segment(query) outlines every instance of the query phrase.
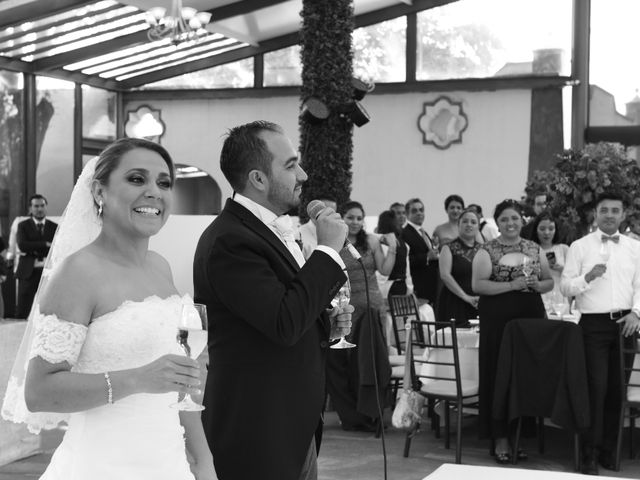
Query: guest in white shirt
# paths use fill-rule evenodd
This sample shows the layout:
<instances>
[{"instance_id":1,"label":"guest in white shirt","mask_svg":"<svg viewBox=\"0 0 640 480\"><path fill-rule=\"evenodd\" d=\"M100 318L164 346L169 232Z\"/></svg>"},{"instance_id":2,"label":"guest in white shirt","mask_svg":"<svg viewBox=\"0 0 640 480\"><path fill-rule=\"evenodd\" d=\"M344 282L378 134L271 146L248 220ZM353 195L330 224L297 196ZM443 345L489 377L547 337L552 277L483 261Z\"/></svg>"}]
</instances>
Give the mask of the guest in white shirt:
<instances>
[{"instance_id":1,"label":"guest in white shirt","mask_svg":"<svg viewBox=\"0 0 640 480\"><path fill-rule=\"evenodd\" d=\"M313 252L317 245L317 234L316 225L310 220L299 227L299 235L303 254L305 259L308 259ZM321 196L317 199L324 203L326 207L330 208L337 212L337 202L333 198L326 196Z\"/></svg>"},{"instance_id":2,"label":"guest in white shirt","mask_svg":"<svg viewBox=\"0 0 640 480\"><path fill-rule=\"evenodd\" d=\"M613 453L616 442L621 402L621 384L619 360L619 334L625 335L628 341L632 341L631 335L640 328L640 243L620 234L619 227L625 216L623 198L616 193L604 193L599 196L596 203L595 218L597 230L574 242L570 247L561 279L561 292L568 297L575 296L578 309L582 312L580 323L583 333L588 377L591 414L591 426L583 440L583 474L598 474L598 463L606 469L614 469Z\"/></svg>"}]
</instances>

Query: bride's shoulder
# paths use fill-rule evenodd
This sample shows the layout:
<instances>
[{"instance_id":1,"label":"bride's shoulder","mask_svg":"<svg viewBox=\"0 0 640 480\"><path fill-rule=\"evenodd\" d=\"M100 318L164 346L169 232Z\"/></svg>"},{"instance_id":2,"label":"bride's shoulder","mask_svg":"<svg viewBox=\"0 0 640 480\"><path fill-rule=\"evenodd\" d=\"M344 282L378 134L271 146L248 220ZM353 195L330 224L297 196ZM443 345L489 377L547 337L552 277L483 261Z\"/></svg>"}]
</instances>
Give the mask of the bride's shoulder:
<instances>
[{"instance_id":1,"label":"bride's shoulder","mask_svg":"<svg viewBox=\"0 0 640 480\"><path fill-rule=\"evenodd\" d=\"M165 277L170 280L173 278L171 268L169 263L163 256L156 252L150 250L148 253L148 260L152 268L159 274Z\"/></svg>"},{"instance_id":2,"label":"bride's shoulder","mask_svg":"<svg viewBox=\"0 0 640 480\"><path fill-rule=\"evenodd\" d=\"M95 293L99 290L101 271L99 259L89 251L83 249L66 258L52 273L43 290L40 302L40 308L43 313L54 313L60 318L73 322L87 324L95 305Z\"/></svg>"}]
</instances>

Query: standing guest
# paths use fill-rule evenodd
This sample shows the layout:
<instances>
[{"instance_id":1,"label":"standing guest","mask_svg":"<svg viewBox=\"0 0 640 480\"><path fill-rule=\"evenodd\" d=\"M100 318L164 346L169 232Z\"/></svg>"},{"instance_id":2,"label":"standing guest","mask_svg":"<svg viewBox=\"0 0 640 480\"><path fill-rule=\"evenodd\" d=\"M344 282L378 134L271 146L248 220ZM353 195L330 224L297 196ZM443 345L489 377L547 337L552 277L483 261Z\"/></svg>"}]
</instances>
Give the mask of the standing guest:
<instances>
[{"instance_id":1,"label":"standing guest","mask_svg":"<svg viewBox=\"0 0 640 480\"><path fill-rule=\"evenodd\" d=\"M640 213L635 213L627 216L628 230L624 234L630 238L636 240L640 240Z\"/></svg>"},{"instance_id":2,"label":"standing guest","mask_svg":"<svg viewBox=\"0 0 640 480\"><path fill-rule=\"evenodd\" d=\"M399 228L402 229L406 226L407 220L406 208L405 204L398 202L395 202L388 208L396 214L396 220Z\"/></svg>"},{"instance_id":3,"label":"standing guest","mask_svg":"<svg viewBox=\"0 0 640 480\"><path fill-rule=\"evenodd\" d=\"M458 237L458 220L465 207L464 204L464 200L458 195L454 194L448 196L445 200L444 205L448 218L447 222L436 227L433 234L433 241L440 247Z\"/></svg>"},{"instance_id":4,"label":"standing guest","mask_svg":"<svg viewBox=\"0 0 640 480\"><path fill-rule=\"evenodd\" d=\"M407 201L406 208L408 221L402 232L402 238L409 247L409 257L410 273L413 281L414 291L420 305L427 303L435 305L438 283L438 251L431 238L422 227L425 217L425 210L423 202L418 198L414 198Z\"/></svg>"},{"instance_id":5,"label":"standing guest","mask_svg":"<svg viewBox=\"0 0 640 480\"><path fill-rule=\"evenodd\" d=\"M16 274L18 281L18 299L17 318L24 319L28 317L42 274L45 260L48 254L57 227L56 223L46 219L47 209L47 200L43 195L35 194L29 200L31 218L23 221L18 225L17 236L17 245L22 253L19 259Z\"/></svg>"},{"instance_id":6,"label":"standing guest","mask_svg":"<svg viewBox=\"0 0 640 480\"><path fill-rule=\"evenodd\" d=\"M362 377L361 372L373 369L370 355L362 356L360 351L371 344L370 336L362 336L363 328L368 321L378 322L382 313L385 309L385 301L377 284L376 271L386 276L392 271L397 256L397 242L394 232L384 234L382 240L389 247L385 256L377 236L366 232L364 228L365 211L359 202L349 201L340 207L340 212L349 228L347 238L362 256L359 264L347 251L342 251L341 256L346 265L351 289L351 304L354 308L352 319L352 332L347 339L359 347L355 349L336 349L329 352L327 371L327 389L334 407L339 417L343 430L375 431L376 427L375 417L377 412L375 400L361 398ZM384 371L382 377L389 378L390 372L384 372L385 365L379 365L377 372ZM368 325L376 332L383 333L382 325ZM386 388L386 382L380 380L380 388ZM383 358L388 361L388 355L385 351Z\"/></svg>"},{"instance_id":7,"label":"standing guest","mask_svg":"<svg viewBox=\"0 0 640 480\"><path fill-rule=\"evenodd\" d=\"M555 309L552 305L568 304L567 300L563 298L562 292L560 290L560 280L565 263L569 248L566 244L559 243L559 230L555 219L549 211L544 211L533 220L532 225L533 235L532 240L541 246L542 250L547 258L551 274L554 281L554 288L549 292L542 295L543 301L546 305L550 305Z\"/></svg>"},{"instance_id":8,"label":"standing guest","mask_svg":"<svg viewBox=\"0 0 640 480\"><path fill-rule=\"evenodd\" d=\"M470 204L467 208L476 211L480 218L479 231L476 240L481 243L485 243L498 237L499 235L499 231L496 225L494 220L490 218L485 218L483 215L483 211L480 205L476 204Z\"/></svg>"},{"instance_id":9,"label":"standing guest","mask_svg":"<svg viewBox=\"0 0 640 480\"><path fill-rule=\"evenodd\" d=\"M78 178L55 239L12 373L2 409L3 418L28 424L30 431L35 432L67 422L68 428L42 478L48 480L111 480L116 479L215 480L216 476L198 413L181 411L170 406L178 401L178 392L198 394L202 374L198 361L187 357L175 341L183 307L193 309L192 299L178 295L167 260L148 248L149 238L160 230L169 216L173 196L174 172L172 159L163 147L143 139L123 138L108 146L98 157L89 161Z\"/></svg>"},{"instance_id":10,"label":"standing guest","mask_svg":"<svg viewBox=\"0 0 640 480\"><path fill-rule=\"evenodd\" d=\"M408 293L407 282L408 248L401 236L402 231L398 224L397 218L393 210L388 210L383 212L379 215L376 233L382 235L380 243L391 249L387 244L388 243L386 235L391 234L395 235L396 245L396 252L395 261L392 269L387 278L387 285L383 292L383 296L398 295L405 295Z\"/></svg>"},{"instance_id":11,"label":"standing guest","mask_svg":"<svg viewBox=\"0 0 640 480\"><path fill-rule=\"evenodd\" d=\"M570 246L562 276L561 289L566 296L575 296L578 309L581 313L580 325L583 333L589 386L591 425L583 440L583 458L582 471L586 474L598 474L598 464L607 469L615 469L613 452L616 442L621 405L621 384L619 358L619 337L621 333L631 342L632 336L640 327L640 243L620 234L618 230L625 216L623 198L617 193L605 192L599 196L596 202L595 220L599 229L574 242Z\"/></svg>"},{"instance_id":12,"label":"standing guest","mask_svg":"<svg viewBox=\"0 0 640 480\"><path fill-rule=\"evenodd\" d=\"M300 240L304 257L308 259L313 252L317 245L317 231L315 223L310 220L299 227ZM330 208L335 211L337 208L337 204L335 200L327 196L321 196L317 199L324 203L326 207Z\"/></svg>"},{"instance_id":13,"label":"standing guest","mask_svg":"<svg viewBox=\"0 0 640 480\"><path fill-rule=\"evenodd\" d=\"M4 302L4 284L10 272L10 270L5 257L7 248L4 240L0 235L0 320L4 318L5 313Z\"/></svg>"},{"instance_id":14,"label":"standing guest","mask_svg":"<svg viewBox=\"0 0 640 480\"><path fill-rule=\"evenodd\" d=\"M492 438L495 442L495 460L501 464L511 463L511 456L509 442L510 425L505 421L493 420L492 409L498 357L503 334L506 324L515 318L530 317L545 318L546 314L540 294L550 291L553 287L553 283L546 258L538 244L521 238L522 220L521 206L514 200L504 200L496 206L494 216L500 232L500 237L483 245L474 258L472 268L472 287L474 292L480 295L478 306L481 332L479 354L479 417L481 438ZM524 456L524 452L516 452L520 459Z\"/></svg>"},{"instance_id":15,"label":"standing guest","mask_svg":"<svg viewBox=\"0 0 640 480\"><path fill-rule=\"evenodd\" d=\"M466 209L459 217L459 236L455 239L442 247L439 259L439 267L440 277L443 283L438 303L438 321L447 322L454 318L457 326L469 326L469 320L477 317L478 296L472 291L472 262L481 245L476 239L480 218L474 210Z\"/></svg>"},{"instance_id":16,"label":"standing guest","mask_svg":"<svg viewBox=\"0 0 640 480\"><path fill-rule=\"evenodd\" d=\"M547 209L547 194L543 192L539 192L534 195L534 199L532 207L534 215L533 219L534 218L545 210ZM522 237L527 239L531 239L533 235L534 231L533 222L532 218L527 224L523 226L522 231Z\"/></svg>"},{"instance_id":17,"label":"standing guest","mask_svg":"<svg viewBox=\"0 0 640 480\"><path fill-rule=\"evenodd\" d=\"M208 348L210 364L205 390L202 420L217 472L223 480L258 478L269 480L317 479L317 450L322 429L322 410L325 398L325 362L330 340L349 334L351 306L327 311L326 307L345 282L344 265L338 253L344 245L348 227L331 208L325 208L316 216L318 245L306 262L295 240L295 231L286 212L299 205L302 185L307 179L296 152L280 126L266 121L257 121L230 129L222 147L220 167L235 193L218 216L199 238L193 264L195 300L208 306L210 323Z\"/></svg>"}]
</instances>

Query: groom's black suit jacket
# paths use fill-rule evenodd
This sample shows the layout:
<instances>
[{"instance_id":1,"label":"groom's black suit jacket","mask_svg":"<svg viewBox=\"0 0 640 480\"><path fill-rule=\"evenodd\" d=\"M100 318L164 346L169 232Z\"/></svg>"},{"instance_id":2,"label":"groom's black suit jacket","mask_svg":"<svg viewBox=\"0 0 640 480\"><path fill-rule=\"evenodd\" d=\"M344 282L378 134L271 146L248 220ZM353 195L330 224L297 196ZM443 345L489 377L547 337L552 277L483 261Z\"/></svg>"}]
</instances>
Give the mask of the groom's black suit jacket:
<instances>
[{"instance_id":1,"label":"groom's black suit jacket","mask_svg":"<svg viewBox=\"0 0 640 480\"><path fill-rule=\"evenodd\" d=\"M221 480L260 478L266 480L298 480L313 434L322 427L321 417L325 393L325 364L330 328L325 309L346 279L340 267L323 252L315 251L301 269L279 238L248 210L233 200L228 200L223 211L201 235L194 258L195 301L207 304L209 323L209 370L205 390L202 420L217 472Z\"/></svg>"}]
</instances>

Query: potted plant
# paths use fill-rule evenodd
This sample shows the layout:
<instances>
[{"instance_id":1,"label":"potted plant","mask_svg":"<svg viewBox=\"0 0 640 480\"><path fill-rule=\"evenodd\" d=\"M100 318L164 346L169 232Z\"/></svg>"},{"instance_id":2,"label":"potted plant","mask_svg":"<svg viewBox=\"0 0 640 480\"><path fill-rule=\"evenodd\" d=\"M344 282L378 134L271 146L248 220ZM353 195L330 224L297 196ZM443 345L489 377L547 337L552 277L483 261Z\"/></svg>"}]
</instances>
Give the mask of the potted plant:
<instances>
[{"instance_id":1,"label":"potted plant","mask_svg":"<svg viewBox=\"0 0 640 480\"><path fill-rule=\"evenodd\" d=\"M598 195L607 190L614 190L622 195L628 206L627 215L640 212L640 168L635 160L629 157L623 145L603 142L596 144L588 144L580 151L568 150L558 156L554 167L545 171L536 171L525 187L526 202L531 203L535 195L546 192L548 208L559 222L561 242L569 244L574 240L588 233L594 218L595 201Z\"/></svg>"}]
</instances>

